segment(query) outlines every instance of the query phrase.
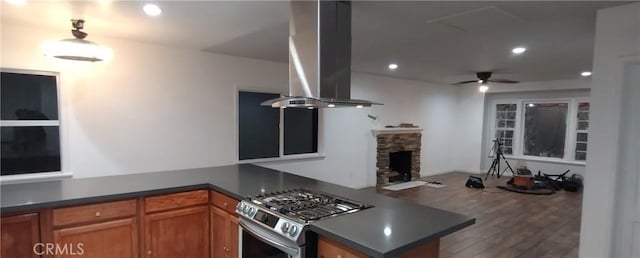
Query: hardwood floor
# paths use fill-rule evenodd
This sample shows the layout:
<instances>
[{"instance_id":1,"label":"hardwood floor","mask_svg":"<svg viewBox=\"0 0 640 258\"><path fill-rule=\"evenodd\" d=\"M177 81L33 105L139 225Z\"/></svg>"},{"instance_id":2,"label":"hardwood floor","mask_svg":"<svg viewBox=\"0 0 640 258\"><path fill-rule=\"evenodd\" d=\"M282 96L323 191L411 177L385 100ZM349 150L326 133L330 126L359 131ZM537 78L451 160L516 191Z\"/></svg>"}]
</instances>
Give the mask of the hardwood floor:
<instances>
[{"instance_id":1,"label":"hardwood floor","mask_svg":"<svg viewBox=\"0 0 640 258\"><path fill-rule=\"evenodd\" d=\"M495 188L499 184L505 184L509 177L491 178L484 182L486 188L482 190L465 188L464 184L470 173L453 172L421 178L426 181L440 181L448 186L440 189L423 186L399 191L378 190L386 195L413 201L422 204L462 214L476 218L476 224L446 237L442 239L440 253L444 257L577 257L582 203L582 192L575 193L559 191L551 195L529 195L510 192Z\"/></svg>"}]
</instances>

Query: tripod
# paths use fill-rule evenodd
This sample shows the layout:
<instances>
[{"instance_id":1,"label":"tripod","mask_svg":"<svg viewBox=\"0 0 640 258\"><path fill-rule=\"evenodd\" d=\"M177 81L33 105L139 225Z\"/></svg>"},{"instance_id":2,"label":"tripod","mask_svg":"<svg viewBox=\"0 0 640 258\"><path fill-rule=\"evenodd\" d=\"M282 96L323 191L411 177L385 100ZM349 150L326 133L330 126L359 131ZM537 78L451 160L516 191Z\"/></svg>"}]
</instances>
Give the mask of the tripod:
<instances>
[{"instance_id":1,"label":"tripod","mask_svg":"<svg viewBox=\"0 0 640 258\"><path fill-rule=\"evenodd\" d=\"M491 166L487 172L485 178L485 182L488 178L488 177L490 173L493 178L494 174L497 175L497 179L501 177L500 168L500 159L504 159L508 169L512 172L511 173L515 175L514 171L505 157L502 151L502 142L500 138L495 139L497 140L493 140L494 144L492 150L495 150L495 157L492 162ZM503 175L506 170L506 169L502 172Z\"/></svg>"}]
</instances>

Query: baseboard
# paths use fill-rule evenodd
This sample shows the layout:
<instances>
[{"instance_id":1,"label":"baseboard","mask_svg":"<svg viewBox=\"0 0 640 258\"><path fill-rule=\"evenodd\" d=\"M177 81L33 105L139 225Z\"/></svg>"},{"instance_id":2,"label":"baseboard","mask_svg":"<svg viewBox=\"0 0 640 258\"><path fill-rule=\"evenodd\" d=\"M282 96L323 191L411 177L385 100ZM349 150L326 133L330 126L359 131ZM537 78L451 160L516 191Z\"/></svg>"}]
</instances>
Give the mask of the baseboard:
<instances>
[{"instance_id":1,"label":"baseboard","mask_svg":"<svg viewBox=\"0 0 640 258\"><path fill-rule=\"evenodd\" d=\"M482 174L486 173L486 171L476 170L457 169L452 169L454 170L447 170L434 172L430 172L426 174L421 174L421 177L438 175L443 174L455 172L460 172L476 174Z\"/></svg>"}]
</instances>

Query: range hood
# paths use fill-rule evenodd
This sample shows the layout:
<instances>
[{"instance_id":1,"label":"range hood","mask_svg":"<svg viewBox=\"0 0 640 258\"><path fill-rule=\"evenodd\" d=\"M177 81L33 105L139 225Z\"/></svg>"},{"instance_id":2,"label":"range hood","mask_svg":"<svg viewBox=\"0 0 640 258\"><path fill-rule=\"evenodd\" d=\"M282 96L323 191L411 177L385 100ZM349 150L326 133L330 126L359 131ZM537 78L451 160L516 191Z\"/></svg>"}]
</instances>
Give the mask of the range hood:
<instances>
[{"instance_id":1,"label":"range hood","mask_svg":"<svg viewBox=\"0 0 640 258\"><path fill-rule=\"evenodd\" d=\"M350 99L351 73L351 1L299 1L291 0L290 5L289 67L289 96L263 102L262 105L277 107L305 107L310 108L333 107L363 107L380 104L365 100Z\"/></svg>"}]
</instances>

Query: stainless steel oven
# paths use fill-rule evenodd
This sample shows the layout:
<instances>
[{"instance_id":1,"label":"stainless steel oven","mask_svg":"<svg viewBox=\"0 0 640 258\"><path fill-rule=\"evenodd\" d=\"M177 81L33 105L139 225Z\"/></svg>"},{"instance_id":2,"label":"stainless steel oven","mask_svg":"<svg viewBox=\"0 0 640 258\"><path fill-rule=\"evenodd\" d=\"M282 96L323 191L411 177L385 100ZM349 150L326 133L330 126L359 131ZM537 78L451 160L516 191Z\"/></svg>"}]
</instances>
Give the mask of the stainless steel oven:
<instances>
[{"instance_id":1,"label":"stainless steel oven","mask_svg":"<svg viewBox=\"0 0 640 258\"><path fill-rule=\"evenodd\" d=\"M294 241L272 231L260 224L240 216L239 222L240 226L240 257L245 258L305 258L305 248Z\"/></svg>"}]
</instances>

